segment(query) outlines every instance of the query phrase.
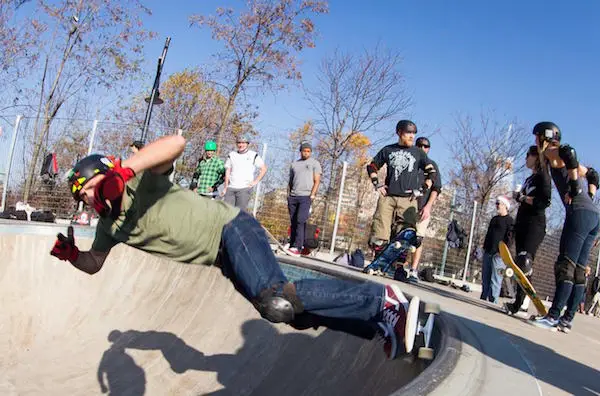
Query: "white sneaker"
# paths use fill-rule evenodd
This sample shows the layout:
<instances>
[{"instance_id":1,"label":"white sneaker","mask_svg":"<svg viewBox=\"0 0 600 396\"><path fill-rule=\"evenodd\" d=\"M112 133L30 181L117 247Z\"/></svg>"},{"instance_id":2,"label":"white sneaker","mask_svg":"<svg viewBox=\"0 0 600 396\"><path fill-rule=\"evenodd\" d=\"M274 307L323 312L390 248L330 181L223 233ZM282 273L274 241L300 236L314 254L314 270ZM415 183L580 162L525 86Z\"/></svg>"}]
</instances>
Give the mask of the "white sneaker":
<instances>
[{"instance_id":1,"label":"white sneaker","mask_svg":"<svg viewBox=\"0 0 600 396\"><path fill-rule=\"evenodd\" d=\"M300 257L300 252L297 248L293 247L291 247L287 249L287 252L292 255L298 257Z\"/></svg>"}]
</instances>

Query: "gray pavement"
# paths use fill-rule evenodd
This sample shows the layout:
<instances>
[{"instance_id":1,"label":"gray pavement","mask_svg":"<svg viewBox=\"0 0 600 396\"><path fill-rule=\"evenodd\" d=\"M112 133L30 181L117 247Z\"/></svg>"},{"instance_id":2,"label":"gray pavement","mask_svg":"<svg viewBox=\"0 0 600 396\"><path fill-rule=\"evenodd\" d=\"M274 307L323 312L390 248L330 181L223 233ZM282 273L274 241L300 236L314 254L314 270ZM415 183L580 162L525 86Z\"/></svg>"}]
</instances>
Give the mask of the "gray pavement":
<instances>
[{"instance_id":1,"label":"gray pavement","mask_svg":"<svg viewBox=\"0 0 600 396\"><path fill-rule=\"evenodd\" d=\"M420 296L423 301L440 303L442 309L453 319L462 340L461 352L457 365L449 376L441 382L432 395L491 395L600 395L600 319L584 315L577 315L574 321L574 328L570 334L540 330L526 322L526 318L510 317L503 313L499 306L479 300L479 292L468 293L445 286L422 282L417 286L400 283L402 289L408 294ZM395 281L365 275L348 268L330 264L318 263L323 267L377 281L390 282ZM536 313L531 303L531 314Z\"/></svg>"}]
</instances>

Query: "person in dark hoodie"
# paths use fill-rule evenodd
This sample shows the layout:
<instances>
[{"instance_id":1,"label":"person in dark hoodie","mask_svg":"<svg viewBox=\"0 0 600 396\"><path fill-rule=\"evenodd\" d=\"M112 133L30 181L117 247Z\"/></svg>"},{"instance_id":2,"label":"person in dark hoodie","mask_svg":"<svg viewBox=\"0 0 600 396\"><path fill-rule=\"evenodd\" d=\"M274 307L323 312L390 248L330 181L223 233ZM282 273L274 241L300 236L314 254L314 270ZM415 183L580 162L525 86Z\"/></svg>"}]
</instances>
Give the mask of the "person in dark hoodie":
<instances>
[{"instance_id":1,"label":"person in dark hoodie","mask_svg":"<svg viewBox=\"0 0 600 396\"><path fill-rule=\"evenodd\" d=\"M527 277L531 280L535 255L546 234L546 220L545 211L551 201L551 180L546 166L542 163L543 159L539 155L537 146L533 145L528 150L526 156L526 165L532 172L519 190L513 193L513 199L519 203L515 224L515 245L517 254L515 262ZM522 305L526 295L522 288L518 286L515 299L512 303L504 303L506 313L510 315L517 313Z\"/></svg>"},{"instance_id":2,"label":"person in dark hoodie","mask_svg":"<svg viewBox=\"0 0 600 396\"><path fill-rule=\"evenodd\" d=\"M600 211L594 204L592 199L596 193L599 181L598 173L592 168L587 168L579 163L575 149L566 144L561 144L561 132L558 126L552 122L543 121L535 125L533 131L539 151L544 157L557 190L564 204L566 213L559 246L559 255L555 264L555 278L556 286L552 305L547 315L533 320L532 324L540 328L552 330L558 329L566 333L570 332L575 314L585 293L585 269L594 241L600 230ZM587 183L587 194L583 188L585 179ZM561 313L566 306L565 313Z\"/></svg>"}]
</instances>

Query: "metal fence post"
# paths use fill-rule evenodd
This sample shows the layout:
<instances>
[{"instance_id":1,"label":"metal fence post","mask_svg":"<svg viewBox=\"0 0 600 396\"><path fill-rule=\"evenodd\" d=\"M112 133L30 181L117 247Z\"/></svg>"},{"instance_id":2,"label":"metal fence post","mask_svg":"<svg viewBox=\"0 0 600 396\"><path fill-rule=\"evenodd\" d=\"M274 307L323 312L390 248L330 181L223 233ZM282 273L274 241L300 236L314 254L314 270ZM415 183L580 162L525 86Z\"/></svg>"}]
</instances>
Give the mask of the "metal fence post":
<instances>
[{"instance_id":1,"label":"metal fence post","mask_svg":"<svg viewBox=\"0 0 600 396\"><path fill-rule=\"evenodd\" d=\"M96 132L97 130L98 120L94 120L90 138L87 154L88 156L91 155Z\"/></svg>"},{"instance_id":2,"label":"metal fence post","mask_svg":"<svg viewBox=\"0 0 600 396\"><path fill-rule=\"evenodd\" d=\"M468 248L466 257L465 261L465 265L462 280L466 282L466 276L468 268L469 261L470 259L470 255L472 244L474 228L475 221L477 208L477 201L474 201L473 212L471 226L470 231Z\"/></svg>"},{"instance_id":3,"label":"metal fence post","mask_svg":"<svg viewBox=\"0 0 600 396\"><path fill-rule=\"evenodd\" d=\"M439 272L439 276L444 276L445 267L447 258L447 254L449 246L449 244L447 238L445 238L445 241L443 253L441 265ZM450 209L450 213L449 222L452 223L454 216L454 209L456 202L456 190L454 190L452 197Z\"/></svg>"},{"instance_id":4,"label":"metal fence post","mask_svg":"<svg viewBox=\"0 0 600 396\"><path fill-rule=\"evenodd\" d=\"M7 161L6 170L3 185L2 199L0 205L0 212L3 212L5 209L6 199L8 188L9 179L10 179L11 168L17 137L18 131L21 120L24 117L21 115L17 115L15 123L13 130L13 134L11 140L11 144Z\"/></svg>"},{"instance_id":5,"label":"metal fence post","mask_svg":"<svg viewBox=\"0 0 600 396\"><path fill-rule=\"evenodd\" d=\"M173 162L173 172L169 175L169 179L173 184L174 180L175 172L177 160L176 158ZM183 132L183 130L182 129L178 129L177 132L177 136L182 136Z\"/></svg>"},{"instance_id":6,"label":"metal fence post","mask_svg":"<svg viewBox=\"0 0 600 396\"><path fill-rule=\"evenodd\" d=\"M345 160L343 163L343 167L339 193L338 198L336 213L332 238L330 249L330 254L333 258L335 248L335 244L339 222L340 213L341 209L342 198L344 190L345 181L348 163Z\"/></svg>"},{"instance_id":7,"label":"metal fence post","mask_svg":"<svg viewBox=\"0 0 600 396\"><path fill-rule=\"evenodd\" d=\"M256 190L253 208L253 216L256 217L258 208L258 200L259 198L262 181L261 179L257 185ZM267 147L267 143L263 143L262 158L262 159L264 163L266 159Z\"/></svg>"},{"instance_id":8,"label":"metal fence post","mask_svg":"<svg viewBox=\"0 0 600 396\"><path fill-rule=\"evenodd\" d=\"M600 269L600 249L598 249L598 259L596 261L596 276L598 276L598 269Z\"/></svg>"}]
</instances>

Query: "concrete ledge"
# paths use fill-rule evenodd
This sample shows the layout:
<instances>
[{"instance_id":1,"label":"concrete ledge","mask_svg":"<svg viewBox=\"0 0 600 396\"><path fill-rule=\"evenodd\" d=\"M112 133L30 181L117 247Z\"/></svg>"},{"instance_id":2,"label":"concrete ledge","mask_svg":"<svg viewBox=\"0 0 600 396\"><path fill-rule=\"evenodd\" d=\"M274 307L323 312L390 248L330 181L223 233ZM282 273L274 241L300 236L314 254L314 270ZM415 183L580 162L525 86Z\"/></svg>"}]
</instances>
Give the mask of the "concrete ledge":
<instances>
[{"instance_id":1,"label":"concrete ledge","mask_svg":"<svg viewBox=\"0 0 600 396\"><path fill-rule=\"evenodd\" d=\"M432 345L436 352L434 360L428 364L422 360L414 359L413 363L425 366L421 374L406 385L393 393L394 396L405 395L429 395L445 380L450 376L457 364L462 350L462 344L460 334L451 316L442 312L436 318L434 335ZM365 281L375 281L379 283L383 283L384 278L374 277L367 277L358 269L328 263L322 260L315 260L303 257L298 258L290 256L278 255L278 261L320 272L343 279ZM421 301L423 306L425 301ZM411 292L406 294L410 296Z\"/></svg>"}]
</instances>

